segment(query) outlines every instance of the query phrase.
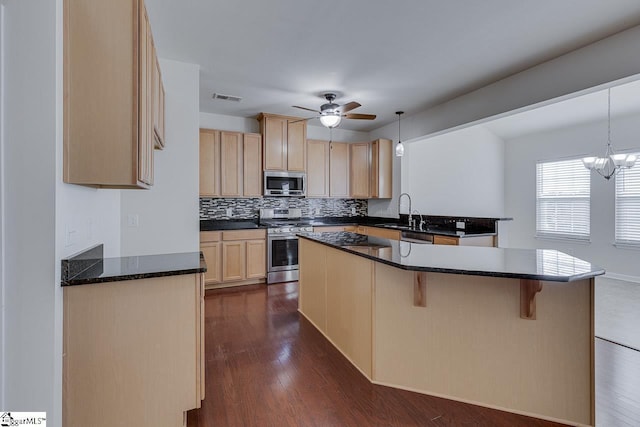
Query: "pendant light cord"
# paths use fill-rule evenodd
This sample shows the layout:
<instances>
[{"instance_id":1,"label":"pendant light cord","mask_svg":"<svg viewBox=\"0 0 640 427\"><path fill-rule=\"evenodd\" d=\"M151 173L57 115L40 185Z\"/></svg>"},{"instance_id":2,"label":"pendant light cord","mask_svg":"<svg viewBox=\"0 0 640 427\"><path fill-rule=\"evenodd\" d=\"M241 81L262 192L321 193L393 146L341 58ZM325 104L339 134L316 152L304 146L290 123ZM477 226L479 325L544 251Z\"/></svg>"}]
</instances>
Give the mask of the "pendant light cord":
<instances>
[{"instance_id":1,"label":"pendant light cord","mask_svg":"<svg viewBox=\"0 0 640 427\"><path fill-rule=\"evenodd\" d=\"M610 147L611 143L611 88L609 88L608 91L608 144Z\"/></svg>"}]
</instances>

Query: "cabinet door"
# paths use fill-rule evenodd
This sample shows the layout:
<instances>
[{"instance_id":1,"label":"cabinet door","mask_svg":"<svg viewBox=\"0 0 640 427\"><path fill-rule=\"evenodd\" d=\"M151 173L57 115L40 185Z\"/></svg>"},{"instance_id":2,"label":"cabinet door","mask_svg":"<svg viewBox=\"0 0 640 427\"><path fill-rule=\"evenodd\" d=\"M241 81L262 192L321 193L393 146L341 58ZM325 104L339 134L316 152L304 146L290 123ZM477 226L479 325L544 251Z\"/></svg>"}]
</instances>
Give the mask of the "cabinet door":
<instances>
[{"instance_id":1,"label":"cabinet door","mask_svg":"<svg viewBox=\"0 0 640 427\"><path fill-rule=\"evenodd\" d=\"M263 131L264 145L264 153L263 166L264 170L286 170L287 166L287 123L286 119L275 117L264 117L264 123L262 127Z\"/></svg>"},{"instance_id":2,"label":"cabinet door","mask_svg":"<svg viewBox=\"0 0 640 427\"><path fill-rule=\"evenodd\" d=\"M245 241L224 241L222 244L222 282L245 280L245 264L246 260L245 249Z\"/></svg>"},{"instance_id":3,"label":"cabinet door","mask_svg":"<svg viewBox=\"0 0 640 427\"><path fill-rule=\"evenodd\" d=\"M351 191L351 196L355 198L370 198L370 143L356 143L350 145L351 151L350 166L351 177L350 175Z\"/></svg>"},{"instance_id":4,"label":"cabinet door","mask_svg":"<svg viewBox=\"0 0 640 427\"><path fill-rule=\"evenodd\" d=\"M332 142L330 148L330 197L336 197L349 198L349 144L345 143Z\"/></svg>"},{"instance_id":5,"label":"cabinet door","mask_svg":"<svg viewBox=\"0 0 640 427\"><path fill-rule=\"evenodd\" d=\"M245 242L246 250L246 279L257 278L266 278L266 241L264 240L250 240Z\"/></svg>"},{"instance_id":6,"label":"cabinet door","mask_svg":"<svg viewBox=\"0 0 640 427\"><path fill-rule=\"evenodd\" d=\"M287 128L287 164L286 169L290 171L297 171L304 172L306 169L306 121L297 121L293 123L288 121Z\"/></svg>"},{"instance_id":7,"label":"cabinet door","mask_svg":"<svg viewBox=\"0 0 640 427\"><path fill-rule=\"evenodd\" d=\"M244 134L243 173L244 188L243 195L246 197L262 197L262 138L260 134Z\"/></svg>"},{"instance_id":8,"label":"cabinet door","mask_svg":"<svg viewBox=\"0 0 640 427\"><path fill-rule=\"evenodd\" d=\"M205 280L206 284L215 284L220 283L222 278L221 263L221 259L222 257L220 249L220 242L208 242L200 244L200 250L202 251L207 267L207 271L205 274Z\"/></svg>"},{"instance_id":9,"label":"cabinet door","mask_svg":"<svg viewBox=\"0 0 640 427\"><path fill-rule=\"evenodd\" d=\"M330 172L329 168L330 154L330 145L328 141L314 140L307 140L307 197L329 197L329 182Z\"/></svg>"},{"instance_id":10,"label":"cabinet door","mask_svg":"<svg viewBox=\"0 0 640 427\"><path fill-rule=\"evenodd\" d=\"M154 146L153 131L152 85L153 75L153 44L151 34L151 30L145 8L143 6L140 16L140 48L139 64L140 68L139 81L140 88L139 93L140 102L139 109L139 127L138 150L138 168L137 175L140 182L149 185L153 185L153 150Z\"/></svg>"},{"instance_id":11,"label":"cabinet door","mask_svg":"<svg viewBox=\"0 0 640 427\"><path fill-rule=\"evenodd\" d=\"M220 131L221 159L221 196L226 197L237 197L242 196L243 192L243 137L242 133Z\"/></svg>"},{"instance_id":12,"label":"cabinet door","mask_svg":"<svg viewBox=\"0 0 640 427\"><path fill-rule=\"evenodd\" d=\"M199 188L199 192L200 196L211 197L220 197L220 132L215 130L201 129L200 134L199 177L200 181Z\"/></svg>"},{"instance_id":13,"label":"cabinet door","mask_svg":"<svg viewBox=\"0 0 640 427\"><path fill-rule=\"evenodd\" d=\"M153 77L152 86L153 122L153 126L155 146L156 149L164 149L164 89L158 60L156 51L154 47L153 56Z\"/></svg>"},{"instance_id":14,"label":"cabinet door","mask_svg":"<svg viewBox=\"0 0 640 427\"><path fill-rule=\"evenodd\" d=\"M387 139L379 139L371 142L371 198L392 198L392 178L393 148L392 141Z\"/></svg>"}]
</instances>

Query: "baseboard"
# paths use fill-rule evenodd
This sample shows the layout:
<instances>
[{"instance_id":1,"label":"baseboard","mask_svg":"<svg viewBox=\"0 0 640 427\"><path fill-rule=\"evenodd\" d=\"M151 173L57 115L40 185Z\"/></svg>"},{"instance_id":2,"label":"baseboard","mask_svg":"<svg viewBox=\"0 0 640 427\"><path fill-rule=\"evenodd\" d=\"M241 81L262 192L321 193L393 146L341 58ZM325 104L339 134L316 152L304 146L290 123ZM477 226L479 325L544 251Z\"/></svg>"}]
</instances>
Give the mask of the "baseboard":
<instances>
[{"instance_id":1,"label":"baseboard","mask_svg":"<svg viewBox=\"0 0 640 427\"><path fill-rule=\"evenodd\" d=\"M616 273L608 272L602 277L606 278L611 279L640 284L640 277L638 276L625 275Z\"/></svg>"}]
</instances>

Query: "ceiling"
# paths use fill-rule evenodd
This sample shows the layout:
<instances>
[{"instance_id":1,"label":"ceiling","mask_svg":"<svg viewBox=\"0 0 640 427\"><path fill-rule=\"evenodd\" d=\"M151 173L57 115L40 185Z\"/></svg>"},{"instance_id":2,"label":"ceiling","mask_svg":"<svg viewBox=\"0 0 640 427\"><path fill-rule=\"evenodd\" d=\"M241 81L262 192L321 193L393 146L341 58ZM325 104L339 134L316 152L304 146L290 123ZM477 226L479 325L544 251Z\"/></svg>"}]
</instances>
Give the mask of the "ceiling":
<instances>
[{"instance_id":1,"label":"ceiling","mask_svg":"<svg viewBox=\"0 0 640 427\"><path fill-rule=\"evenodd\" d=\"M599 121L607 120L608 110L608 95L606 89L547 105L537 108L489 121L481 125L504 140L508 140L529 134L542 132ZM640 114L640 79L617 86L611 88L611 113L612 117L635 115ZM605 133L606 127L602 127Z\"/></svg>"},{"instance_id":2,"label":"ceiling","mask_svg":"<svg viewBox=\"0 0 640 427\"><path fill-rule=\"evenodd\" d=\"M472 1L458 0L400 0L396 1L338 0L311 1L307 0L191 0L186 2L171 0L146 0L157 49L161 57L200 65L200 111L251 118L262 112L308 117L314 113L296 109L292 105L318 108L324 101L319 95L329 91L338 93L338 103L357 101L363 105L353 113L370 113L379 116L375 121L344 120L340 127L353 130L370 131L396 120L395 111L403 110L410 115L640 23L640 0L545 0L529 1L495 0ZM213 100L213 92L243 97L241 102ZM316 119L310 125L320 125Z\"/></svg>"}]
</instances>

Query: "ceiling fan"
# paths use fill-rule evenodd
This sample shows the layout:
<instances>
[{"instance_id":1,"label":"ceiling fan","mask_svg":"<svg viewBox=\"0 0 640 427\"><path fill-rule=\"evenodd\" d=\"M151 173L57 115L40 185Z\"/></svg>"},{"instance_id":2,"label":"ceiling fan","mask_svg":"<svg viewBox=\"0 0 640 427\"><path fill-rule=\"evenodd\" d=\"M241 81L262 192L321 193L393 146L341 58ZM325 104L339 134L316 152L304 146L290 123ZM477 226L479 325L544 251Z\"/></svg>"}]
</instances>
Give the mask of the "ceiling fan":
<instances>
[{"instance_id":1,"label":"ceiling fan","mask_svg":"<svg viewBox=\"0 0 640 427\"><path fill-rule=\"evenodd\" d=\"M370 120L374 120L377 115L367 114L345 114L361 106L358 102L350 102L341 106L333 101L336 99L336 94L332 93L327 93L323 96L328 102L322 105L319 111L317 110L299 106L293 106L293 107L317 113L318 116L308 118L302 120L309 120L319 118L321 122L325 127L332 128L338 126L343 118L349 119Z\"/></svg>"}]
</instances>

